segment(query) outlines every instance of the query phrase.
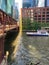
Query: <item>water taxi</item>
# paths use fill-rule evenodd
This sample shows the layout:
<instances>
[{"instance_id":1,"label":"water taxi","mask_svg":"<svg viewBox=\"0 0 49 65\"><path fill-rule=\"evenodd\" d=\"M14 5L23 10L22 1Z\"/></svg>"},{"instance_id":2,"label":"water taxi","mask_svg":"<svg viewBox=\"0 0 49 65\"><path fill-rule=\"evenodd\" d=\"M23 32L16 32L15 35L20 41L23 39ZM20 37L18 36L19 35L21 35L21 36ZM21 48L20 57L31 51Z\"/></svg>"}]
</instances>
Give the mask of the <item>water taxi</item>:
<instances>
[{"instance_id":1,"label":"water taxi","mask_svg":"<svg viewBox=\"0 0 49 65\"><path fill-rule=\"evenodd\" d=\"M26 32L26 35L31 36L49 36L49 33L45 30L39 30L36 32Z\"/></svg>"}]
</instances>

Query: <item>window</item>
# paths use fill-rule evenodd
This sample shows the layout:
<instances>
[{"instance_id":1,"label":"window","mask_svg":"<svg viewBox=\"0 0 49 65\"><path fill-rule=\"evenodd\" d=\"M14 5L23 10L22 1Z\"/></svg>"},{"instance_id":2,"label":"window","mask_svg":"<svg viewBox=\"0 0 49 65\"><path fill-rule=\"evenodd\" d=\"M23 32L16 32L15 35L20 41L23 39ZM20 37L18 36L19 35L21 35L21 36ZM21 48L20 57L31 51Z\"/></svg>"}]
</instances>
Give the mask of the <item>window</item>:
<instances>
[{"instance_id":1,"label":"window","mask_svg":"<svg viewBox=\"0 0 49 65\"><path fill-rule=\"evenodd\" d=\"M45 17L45 15L42 15L42 17Z\"/></svg>"},{"instance_id":2,"label":"window","mask_svg":"<svg viewBox=\"0 0 49 65\"><path fill-rule=\"evenodd\" d=\"M49 18L46 18L46 20L49 20Z\"/></svg>"},{"instance_id":3,"label":"window","mask_svg":"<svg viewBox=\"0 0 49 65\"><path fill-rule=\"evenodd\" d=\"M46 10L49 11L49 8Z\"/></svg>"},{"instance_id":4,"label":"window","mask_svg":"<svg viewBox=\"0 0 49 65\"><path fill-rule=\"evenodd\" d=\"M49 17L49 15L46 15L46 17Z\"/></svg>"},{"instance_id":5,"label":"window","mask_svg":"<svg viewBox=\"0 0 49 65\"><path fill-rule=\"evenodd\" d=\"M42 14L45 14L45 12L42 12Z\"/></svg>"},{"instance_id":6,"label":"window","mask_svg":"<svg viewBox=\"0 0 49 65\"><path fill-rule=\"evenodd\" d=\"M41 20L41 18L38 18L38 20Z\"/></svg>"},{"instance_id":7,"label":"window","mask_svg":"<svg viewBox=\"0 0 49 65\"><path fill-rule=\"evenodd\" d=\"M45 20L45 18L42 18L42 20Z\"/></svg>"},{"instance_id":8,"label":"window","mask_svg":"<svg viewBox=\"0 0 49 65\"><path fill-rule=\"evenodd\" d=\"M46 13L49 14L49 12Z\"/></svg>"}]
</instances>

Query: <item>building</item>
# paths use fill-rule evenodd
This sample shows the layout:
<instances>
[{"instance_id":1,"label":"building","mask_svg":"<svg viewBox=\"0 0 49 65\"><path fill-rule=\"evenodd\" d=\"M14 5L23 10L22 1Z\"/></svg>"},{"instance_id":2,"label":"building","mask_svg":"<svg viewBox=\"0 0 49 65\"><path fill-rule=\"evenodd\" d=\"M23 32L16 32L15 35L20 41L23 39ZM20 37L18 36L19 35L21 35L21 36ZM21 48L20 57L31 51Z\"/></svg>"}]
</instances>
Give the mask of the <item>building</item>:
<instances>
[{"instance_id":1,"label":"building","mask_svg":"<svg viewBox=\"0 0 49 65\"><path fill-rule=\"evenodd\" d=\"M31 2L28 0L23 0L23 8L27 8L31 7Z\"/></svg>"},{"instance_id":2,"label":"building","mask_svg":"<svg viewBox=\"0 0 49 65\"><path fill-rule=\"evenodd\" d=\"M46 0L38 0L38 7L45 7L46 5Z\"/></svg>"},{"instance_id":3,"label":"building","mask_svg":"<svg viewBox=\"0 0 49 65\"><path fill-rule=\"evenodd\" d=\"M18 9L19 5L20 4L16 3L15 4L13 8L13 18L17 20L18 20L19 16L19 7Z\"/></svg>"},{"instance_id":4,"label":"building","mask_svg":"<svg viewBox=\"0 0 49 65\"><path fill-rule=\"evenodd\" d=\"M29 9L26 8L22 9L22 18L30 18L32 22L37 21L38 22L42 22L40 23L45 22L45 23L49 22L49 7L38 7L34 8L27 8Z\"/></svg>"},{"instance_id":5,"label":"building","mask_svg":"<svg viewBox=\"0 0 49 65\"><path fill-rule=\"evenodd\" d=\"M6 4L7 3L6 9L7 15L8 13L11 17L13 13L13 8L15 0L14 2L14 0L10 1L12 0L7 0Z\"/></svg>"},{"instance_id":6,"label":"building","mask_svg":"<svg viewBox=\"0 0 49 65\"><path fill-rule=\"evenodd\" d=\"M31 7L37 7L38 3L38 0L31 0Z\"/></svg>"},{"instance_id":7,"label":"building","mask_svg":"<svg viewBox=\"0 0 49 65\"><path fill-rule=\"evenodd\" d=\"M46 6L49 6L49 0L45 0L46 2Z\"/></svg>"},{"instance_id":8,"label":"building","mask_svg":"<svg viewBox=\"0 0 49 65\"><path fill-rule=\"evenodd\" d=\"M1 10L6 11L6 5L5 0L0 0L0 9L3 9Z\"/></svg>"},{"instance_id":9,"label":"building","mask_svg":"<svg viewBox=\"0 0 49 65\"><path fill-rule=\"evenodd\" d=\"M11 16L12 16L13 12L13 8L15 1L14 0L10 1L12 0L0 0L0 9L4 11Z\"/></svg>"},{"instance_id":10,"label":"building","mask_svg":"<svg viewBox=\"0 0 49 65\"><path fill-rule=\"evenodd\" d=\"M18 10L16 6L13 10L13 17L16 21L18 18L18 13L19 15Z\"/></svg>"},{"instance_id":11,"label":"building","mask_svg":"<svg viewBox=\"0 0 49 65\"><path fill-rule=\"evenodd\" d=\"M49 0L23 0L23 8L35 7L45 7L49 6Z\"/></svg>"},{"instance_id":12,"label":"building","mask_svg":"<svg viewBox=\"0 0 49 65\"><path fill-rule=\"evenodd\" d=\"M38 0L23 0L23 8L27 8L36 7L38 6Z\"/></svg>"}]
</instances>

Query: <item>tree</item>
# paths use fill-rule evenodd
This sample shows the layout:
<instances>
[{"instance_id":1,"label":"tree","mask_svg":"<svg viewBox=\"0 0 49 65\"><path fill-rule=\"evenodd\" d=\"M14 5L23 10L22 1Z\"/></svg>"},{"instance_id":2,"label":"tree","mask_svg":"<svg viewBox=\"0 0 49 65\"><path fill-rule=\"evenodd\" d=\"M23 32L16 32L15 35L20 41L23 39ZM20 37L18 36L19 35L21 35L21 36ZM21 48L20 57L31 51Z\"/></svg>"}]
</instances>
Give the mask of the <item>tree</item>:
<instances>
[{"instance_id":1,"label":"tree","mask_svg":"<svg viewBox=\"0 0 49 65\"><path fill-rule=\"evenodd\" d=\"M38 31L36 30L41 29L41 24L38 22L34 21L32 24L32 29Z\"/></svg>"},{"instance_id":2,"label":"tree","mask_svg":"<svg viewBox=\"0 0 49 65\"><path fill-rule=\"evenodd\" d=\"M22 25L23 30L32 30L31 22L30 18L23 18L22 21L23 22Z\"/></svg>"}]
</instances>

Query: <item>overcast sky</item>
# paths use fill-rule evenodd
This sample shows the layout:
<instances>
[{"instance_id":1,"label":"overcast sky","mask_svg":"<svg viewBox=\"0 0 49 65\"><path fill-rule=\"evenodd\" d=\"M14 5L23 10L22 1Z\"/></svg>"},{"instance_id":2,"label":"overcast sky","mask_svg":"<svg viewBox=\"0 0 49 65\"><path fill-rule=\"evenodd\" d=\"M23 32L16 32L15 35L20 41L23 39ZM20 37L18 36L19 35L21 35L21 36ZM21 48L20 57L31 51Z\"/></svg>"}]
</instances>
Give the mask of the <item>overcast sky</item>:
<instances>
[{"instance_id":1,"label":"overcast sky","mask_svg":"<svg viewBox=\"0 0 49 65\"><path fill-rule=\"evenodd\" d=\"M15 0L15 3L18 3L19 7L18 5L19 12L19 16L20 14L20 8L22 8L22 0Z\"/></svg>"},{"instance_id":2,"label":"overcast sky","mask_svg":"<svg viewBox=\"0 0 49 65\"><path fill-rule=\"evenodd\" d=\"M19 8L22 8L22 0L15 0L15 3L19 3Z\"/></svg>"}]
</instances>

